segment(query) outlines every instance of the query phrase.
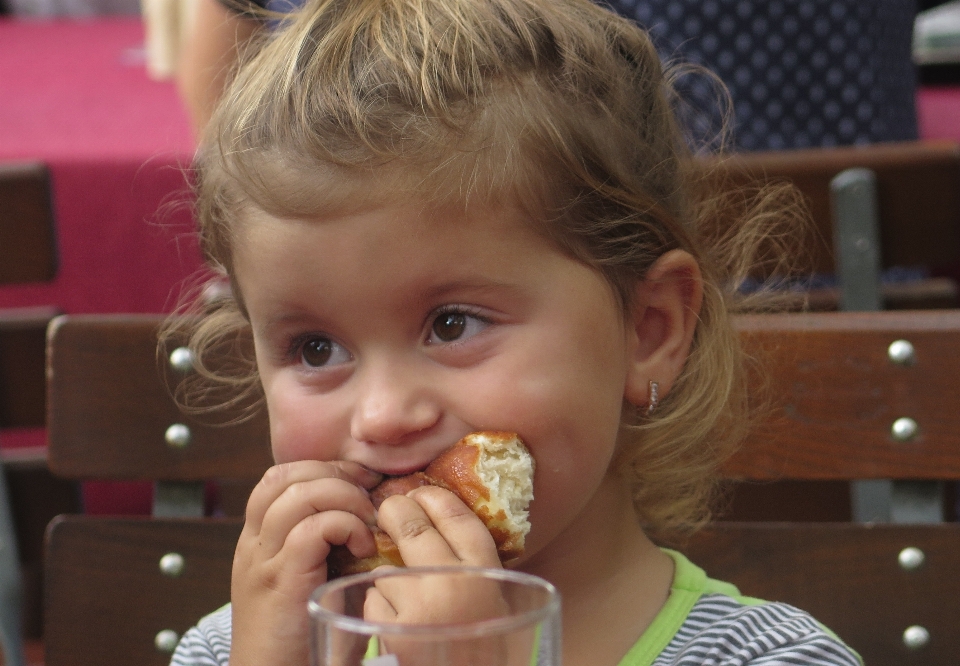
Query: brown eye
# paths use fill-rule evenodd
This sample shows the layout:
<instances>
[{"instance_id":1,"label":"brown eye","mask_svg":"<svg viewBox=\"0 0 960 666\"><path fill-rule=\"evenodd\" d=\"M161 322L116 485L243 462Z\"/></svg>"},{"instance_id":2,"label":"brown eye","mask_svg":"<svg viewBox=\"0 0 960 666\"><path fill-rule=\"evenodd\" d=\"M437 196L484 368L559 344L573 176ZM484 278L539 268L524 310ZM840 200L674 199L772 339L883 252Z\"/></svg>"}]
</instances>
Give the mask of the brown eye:
<instances>
[{"instance_id":1,"label":"brown eye","mask_svg":"<svg viewBox=\"0 0 960 666\"><path fill-rule=\"evenodd\" d=\"M307 365L313 367L322 367L328 363L333 353L333 345L331 341L325 338L312 338L305 343L302 348L301 355L303 362Z\"/></svg>"},{"instance_id":2,"label":"brown eye","mask_svg":"<svg viewBox=\"0 0 960 666\"><path fill-rule=\"evenodd\" d=\"M457 312L450 312L439 315L435 320L433 324L433 331L439 340L446 342L450 342L459 339L463 334L467 326L467 315Z\"/></svg>"}]
</instances>

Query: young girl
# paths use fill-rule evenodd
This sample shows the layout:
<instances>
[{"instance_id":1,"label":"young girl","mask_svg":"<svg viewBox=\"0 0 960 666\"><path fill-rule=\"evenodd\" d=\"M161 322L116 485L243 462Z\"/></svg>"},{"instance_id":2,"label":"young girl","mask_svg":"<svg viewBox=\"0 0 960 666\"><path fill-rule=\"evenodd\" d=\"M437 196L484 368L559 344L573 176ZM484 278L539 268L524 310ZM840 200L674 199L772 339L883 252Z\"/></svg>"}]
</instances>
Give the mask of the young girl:
<instances>
[{"instance_id":1,"label":"young girl","mask_svg":"<svg viewBox=\"0 0 960 666\"><path fill-rule=\"evenodd\" d=\"M304 665L308 659L307 598L327 577L326 558L333 545L345 545L359 558L373 554L372 525L393 536L407 565L500 565L492 539L478 519L450 492L429 487L389 500L376 513L366 492L385 476L418 471L469 431L498 430L519 432L536 461L530 533L517 568L552 581L563 595L563 655L567 665L716 664L858 664L858 657L800 610L742 598L734 587L714 581L680 555L657 546L702 524L719 463L729 454L744 426L745 389L729 314L734 266L747 267L745 237L756 237L762 211L733 231L712 227L660 63L644 31L586 0L312 0L240 70L213 119L198 161L200 236L209 259L231 282L233 296L207 317L193 338L197 353L252 334L254 354L246 390L263 392L270 422L274 466L251 494L234 562L232 603L183 636L173 664Z\"/></svg>"}]
</instances>

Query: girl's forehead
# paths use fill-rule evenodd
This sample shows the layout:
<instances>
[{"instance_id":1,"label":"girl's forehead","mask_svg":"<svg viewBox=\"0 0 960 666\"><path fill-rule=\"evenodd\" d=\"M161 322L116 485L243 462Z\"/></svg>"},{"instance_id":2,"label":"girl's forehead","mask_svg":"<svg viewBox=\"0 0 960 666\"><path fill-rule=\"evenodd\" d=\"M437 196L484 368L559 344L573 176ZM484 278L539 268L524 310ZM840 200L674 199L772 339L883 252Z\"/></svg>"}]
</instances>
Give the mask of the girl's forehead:
<instances>
[{"instance_id":1,"label":"girl's forehead","mask_svg":"<svg viewBox=\"0 0 960 666\"><path fill-rule=\"evenodd\" d=\"M241 286L271 279L270 271L281 271L297 282L313 278L329 287L352 284L358 289L370 287L386 292L405 285L426 292L438 285L481 285L513 280L526 281L536 270L554 270L570 263L587 268L533 228L519 209L503 206L473 207L467 212L457 208L425 206L417 202L397 203L343 215L308 218L278 218L262 211L251 211L238 235L234 255L234 274Z\"/></svg>"},{"instance_id":2,"label":"girl's forehead","mask_svg":"<svg viewBox=\"0 0 960 666\"><path fill-rule=\"evenodd\" d=\"M337 312L360 301L387 311L415 309L422 302L456 298L527 298L552 292L559 281L592 283L601 277L595 271L560 251L555 245L531 229L517 211L508 209L475 209L468 215L433 208L393 205L344 216L315 219L281 219L262 212L251 215L236 248L235 275L240 292L255 319L264 320L264 312L291 307L307 310L322 306L326 312Z\"/></svg>"},{"instance_id":3,"label":"girl's forehead","mask_svg":"<svg viewBox=\"0 0 960 666\"><path fill-rule=\"evenodd\" d=\"M446 296L471 299L483 293L513 294L551 291L558 280L549 276L577 276L588 283L600 278L613 302L619 303L615 288L600 271L577 257L552 235L546 214L538 217L514 198L432 200L395 191L386 196L382 195L357 199L341 198L345 205L291 215L289 210L270 211L253 205L245 207L233 234L230 272L236 283L238 297L247 304L250 315L261 319L262 305L290 300L304 304L320 302L344 307L357 299L391 308L401 302L406 309L421 299L430 300ZM265 300L254 295L271 294Z\"/></svg>"}]
</instances>

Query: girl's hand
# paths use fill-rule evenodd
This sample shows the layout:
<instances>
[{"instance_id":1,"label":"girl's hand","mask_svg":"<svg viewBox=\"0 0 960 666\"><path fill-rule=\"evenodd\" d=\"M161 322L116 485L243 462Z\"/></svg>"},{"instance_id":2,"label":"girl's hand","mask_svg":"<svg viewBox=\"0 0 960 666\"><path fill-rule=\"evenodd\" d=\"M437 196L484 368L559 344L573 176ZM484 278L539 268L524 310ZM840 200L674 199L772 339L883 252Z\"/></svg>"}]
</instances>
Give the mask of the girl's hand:
<instances>
[{"instance_id":1,"label":"girl's hand","mask_svg":"<svg viewBox=\"0 0 960 666\"><path fill-rule=\"evenodd\" d=\"M346 545L358 558L375 554L375 545L369 526L375 524L375 511L366 491L378 483L381 476L353 463L341 462L328 463L308 460L277 465L269 469L251 494L234 559L231 590L233 627L230 663L234 666L303 666L309 662L307 601L314 589L327 580L326 559L332 545Z\"/></svg>"},{"instance_id":2,"label":"girl's hand","mask_svg":"<svg viewBox=\"0 0 960 666\"><path fill-rule=\"evenodd\" d=\"M493 538L478 517L454 494L441 488L426 486L414 490L407 494L388 498L381 505L378 519L379 525L397 544L406 566L470 566L500 568L501 564ZM464 587L461 579L456 586L452 580L433 579L429 582L384 579L368 592L364 610L365 618L373 621L411 623L464 622L494 617L502 613L504 604L497 585L482 581L470 588Z\"/></svg>"},{"instance_id":3,"label":"girl's hand","mask_svg":"<svg viewBox=\"0 0 960 666\"><path fill-rule=\"evenodd\" d=\"M495 544L488 530L476 515L451 492L435 487L421 487L403 496L389 497L380 507L379 524L397 543L405 563L409 566L461 565L500 568L500 563ZM380 579L368 590L364 605L364 618L373 621L412 624L434 624L465 623L503 616L509 609L496 582L487 580L467 580L454 574L420 580L388 577ZM464 649L448 655L451 664L504 664L509 651L507 643L500 637L474 638ZM425 662L423 650L432 649L417 640L408 641L399 636L380 637L379 650L395 656L401 666L409 666Z\"/></svg>"}]
</instances>

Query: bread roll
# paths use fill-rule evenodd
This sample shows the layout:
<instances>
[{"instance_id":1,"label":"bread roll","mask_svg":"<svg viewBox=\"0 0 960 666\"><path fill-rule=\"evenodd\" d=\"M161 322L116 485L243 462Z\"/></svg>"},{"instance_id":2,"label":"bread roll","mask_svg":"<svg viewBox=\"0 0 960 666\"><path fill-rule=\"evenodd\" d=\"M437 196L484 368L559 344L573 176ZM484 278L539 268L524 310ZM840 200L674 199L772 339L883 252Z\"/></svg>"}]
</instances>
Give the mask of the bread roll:
<instances>
[{"instance_id":1,"label":"bread roll","mask_svg":"<svg viewBox=\"0 0 960 666\"><path fill-rule=\"evenodd\" d=\"M502 562L513 560L523 553L525 538L530 529L528 506L533 497L533 482L534 462L525 446L515 433L501 432L479 432L468 435L438 456L424 471L401 477L387 478L371 491L371 498L377 509L388 496L407 493L417 487L428 485L443 487L453 492L483 521L493 538ZM386 564L398 566L404 565L397 546L387 534L378 528L373 528L378 553L370 558L356 559L345 546L334 547L328 558L328 578L364 572Z\"/></svg>"}]
</instances>

